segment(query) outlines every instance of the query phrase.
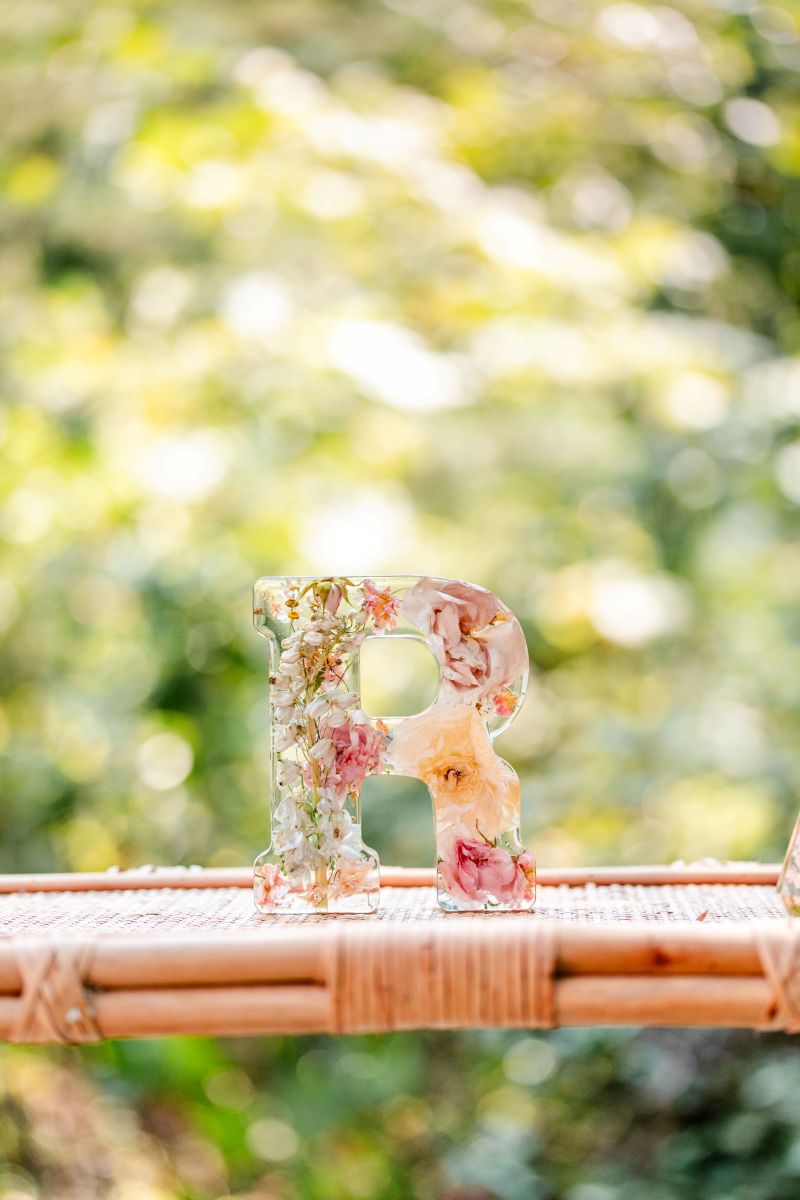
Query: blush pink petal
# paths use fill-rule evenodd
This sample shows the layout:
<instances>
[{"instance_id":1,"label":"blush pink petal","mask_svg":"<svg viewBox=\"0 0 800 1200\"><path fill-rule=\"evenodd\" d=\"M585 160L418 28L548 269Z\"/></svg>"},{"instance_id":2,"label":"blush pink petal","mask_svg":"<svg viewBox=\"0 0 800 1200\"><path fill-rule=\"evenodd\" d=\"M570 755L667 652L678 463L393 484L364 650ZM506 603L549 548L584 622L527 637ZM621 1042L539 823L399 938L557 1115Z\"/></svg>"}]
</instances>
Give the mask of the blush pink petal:
<instances>
[{"instance_id":1,"label":"blush pink petal","mask_svg":"<svg viewBox=\"0 0 800 1200\"><path fill-rule=\"evenodd\" d=\"M479 639L488 650L490 664L489 675L494 687L501 687L519 677L528 668L528 655L527 646L522 628L514 618L485 629Z\"/></svg>"},{"instance_id":2,"label":"blush pink petal","mask_svg":"<svg viewBox=\"0 0 800 1200\"><path fill-rule=\"evenodd\" d=\"M336 614L343 596L342 588L338 585L333 585L327 595L324 606L326 611L331 614Z\"/></svg>"}]
</instances>

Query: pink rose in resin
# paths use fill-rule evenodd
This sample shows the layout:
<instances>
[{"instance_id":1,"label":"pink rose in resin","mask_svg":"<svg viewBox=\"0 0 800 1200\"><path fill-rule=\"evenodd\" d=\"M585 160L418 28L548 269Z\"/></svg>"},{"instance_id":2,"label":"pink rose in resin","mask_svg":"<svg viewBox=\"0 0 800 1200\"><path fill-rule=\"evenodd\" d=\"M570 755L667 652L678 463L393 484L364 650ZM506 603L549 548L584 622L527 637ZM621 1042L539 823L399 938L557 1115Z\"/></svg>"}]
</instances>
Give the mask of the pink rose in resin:
<instances>
[{"instance_id":1,"label":"pink rose in resin","mask_svg":"<svg viewBox=\"0 0 800 1200\"><path fill-rule=\"evenodd\" d=\"M457 899L472 901L481 901L490 897L502 903L508 903L525 898L530 885L526 872L507 850L455 833L438 865L442 880L450 894Z\"/></svg>"},{"instance_id":2,"label":"pink rose in resin","mask_svg":"<svg viewBox=\"0 0 800 1200\"><path fill-rule=\"evenodd\" d=\"M456 581L423 578L405 594L402 603L403 613L428 636L430 646L441 660L447 652L454 650L465 637L487 626L501 611L501 605L495 596L486 590Z\"/></svg>"},{"instance_id":3,"label":"pink rose in resin","mask_svg":"<svg viewBox=\"0 0 800 1200\"><path fill-rule=\"evenodd\" d=\"M519 677L528 666L527 648L521 626L501 605L495 596L484 589L459 582L425 578L407 592L402 603L403 613L425 633L429 644L441 667L442 699L455 698L474 703Z\"/></svg>"},{"instance_id":4,"label":"pink rose in resin","mask_svg":"<svg viewBox=\"0 0 800 1200\"><path fill-rule=\"evenodd\" d=\"M383 761L384 739L381 733L371 725L366 723L347 722L331 730L329 735L335 749L335 760L331 773L331 780L340 794L357 790L368 776L377 772L381 769Z\"/></svg>"},{"instance_id":5,"label":"pink rose in resin","mask_svg":"<svg viewBox=\"0 0 800 1200\"><path fill-rule=\"evenodd\" d=\"M364 596L363 607L372 619L376 629L380 631L393 629L397 622L397 603L395 598L389 590L381 590L370 580L365 580L363 585L364 589Z\"/></svg>"}]
</instances>

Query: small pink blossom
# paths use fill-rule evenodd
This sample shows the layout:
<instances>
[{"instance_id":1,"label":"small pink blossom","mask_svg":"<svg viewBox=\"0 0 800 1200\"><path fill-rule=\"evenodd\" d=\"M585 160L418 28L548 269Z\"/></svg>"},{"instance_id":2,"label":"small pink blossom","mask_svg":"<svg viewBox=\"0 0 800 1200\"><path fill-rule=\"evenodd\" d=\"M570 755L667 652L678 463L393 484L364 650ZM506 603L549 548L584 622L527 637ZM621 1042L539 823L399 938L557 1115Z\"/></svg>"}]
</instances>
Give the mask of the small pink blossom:
<instances>
[{"instance_id":1,"label":"small pink blossom","mask_svg":"<svg viewBox=\"0 0 800 1200\"><path fill-rule=\"evenodd\" d=\"M265 864L257 869L254 876L254 894L256 906L260 908L268 907L282 900L289 890L289 884L286 878L282 875L278 866L273 864Z\"/></svg>"},{"instance_id":2,"label":"small pink blossom","mask_svg":"<svg viewBox=\"0 0 800 1200\"><path fill-rule=\"evenodd\" d=\"M331 730L330 737L335 749L335 760L329 779L340 794L357 790L368 776L379 771L383 765L384 736L370 723L348 722Z\"/></svg>"},{"instance_id":3,"label":"small pink blossom","mask_svg":"<svg viewBox=\"0 0 800 1200\"><path fill-rule=\"evenodd\" d=\"M380 631L393 629L397 622L397 603L395 598L388 589L380 589L370 580L365 580L363 585L364 589L364 596L363 607L372 619L376 629Z\"/></svg>"},{"instance_id":4,"label":"small pink blossom","mask_svg":"<svg viewBox=\"0 0 800 1200\"><path fill-rule=\"evenodd\" d=\"M322 684L325 689L330 689L337 688L343 685L345 680L346 667L341 656L335 653L330 653L327 658L323 676Z\"/></svg>"},{"instance_id":5,"label":"small pink blossom","mask_svg":"<svg viewBox=\"0 0 800 1200\"><path fill-rule=\"evenodd\" d=\"M511 715L517 703L517 698L514 692L507 688L503 688L491 698L497 715L503 717L507 717Z\"/></svg>"},{"instance_id":6,"label":"small pink blossom","mask_svg":"<svg viewBox=\"0 0 800 1200\"><path fill-rule=\"evenodd\" d=\"M535 871L532 856L527 852L515 858L506 850L456 833L439 863L442 880L452 896L466 901L484 900L489 897L501 903L510 903L530 897L530 873Z\"/></svg>"}]
</instances>

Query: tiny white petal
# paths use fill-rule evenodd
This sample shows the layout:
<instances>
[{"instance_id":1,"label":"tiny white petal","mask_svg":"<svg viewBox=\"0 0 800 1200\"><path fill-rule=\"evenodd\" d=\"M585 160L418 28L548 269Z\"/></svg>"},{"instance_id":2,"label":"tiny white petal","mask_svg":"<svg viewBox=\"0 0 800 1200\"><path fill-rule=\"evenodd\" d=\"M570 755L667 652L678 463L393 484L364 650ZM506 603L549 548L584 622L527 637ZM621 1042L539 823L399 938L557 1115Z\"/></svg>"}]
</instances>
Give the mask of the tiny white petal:
<instances>
[{"instance_id":1,"label":"tiny white petal","mask_svg":"<svg viewBox=\"0 0 800 1200\"><path fill-rule=\"evenodd\" d=\"M341 710L334 709L325 717L325 725L326 729L333 729L348 723L349 719L347 713Z\"/></svg>"},{"instance_id":2,"label":"tiny white petal","mask_svg":"<svg viewBox=\"0 0 800 1200\"><path fill-rule=\"evenodd\" d=\"M294 728L281 728L275 732L274 747L278 752L284 751L294 744L296 738L296 734Z\"/></svg>"}]
</instances>

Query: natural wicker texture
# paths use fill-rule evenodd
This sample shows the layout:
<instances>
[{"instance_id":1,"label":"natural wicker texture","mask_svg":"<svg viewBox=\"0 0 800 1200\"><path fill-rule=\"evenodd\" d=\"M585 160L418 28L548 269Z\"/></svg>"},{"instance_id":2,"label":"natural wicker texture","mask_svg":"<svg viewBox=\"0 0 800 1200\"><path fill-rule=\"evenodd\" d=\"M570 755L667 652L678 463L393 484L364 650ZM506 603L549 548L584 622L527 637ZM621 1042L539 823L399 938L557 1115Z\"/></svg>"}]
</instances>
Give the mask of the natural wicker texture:
<instances>
[{"instance_id":1,"label":"natural wicker texture","mask_svg":"<svg viewBox=\"0 0 800 1200\"><path fill-rule=\"evenodd\" d=\"M687 868L635 868L619 873L621 883L609 872L542 872L535 914L447 915L437 909L429 872L386 871L381 907L376 917L316 916L259 917L253 909L248 872L174 872L82 877L6 877L0 880L0 1037L14 1041L89 1041L107 1037L194 1033L222 1034L368 1031L411 1028L546 1027L558 1024L703 1024L793 1029L800 1027L800 926L789 920L774 887L777 868L736 865Z\"/></svg>"}]
</instances>

